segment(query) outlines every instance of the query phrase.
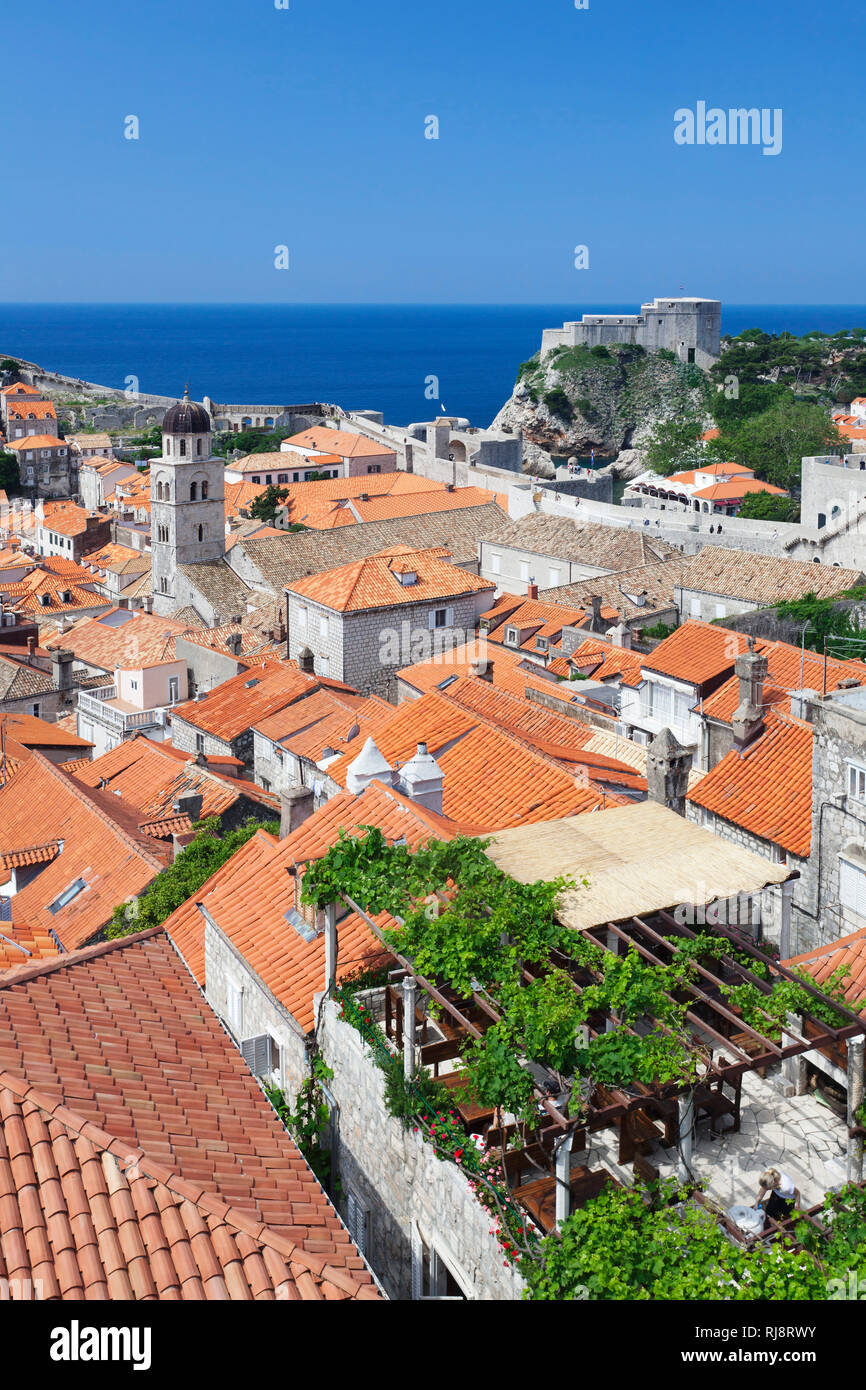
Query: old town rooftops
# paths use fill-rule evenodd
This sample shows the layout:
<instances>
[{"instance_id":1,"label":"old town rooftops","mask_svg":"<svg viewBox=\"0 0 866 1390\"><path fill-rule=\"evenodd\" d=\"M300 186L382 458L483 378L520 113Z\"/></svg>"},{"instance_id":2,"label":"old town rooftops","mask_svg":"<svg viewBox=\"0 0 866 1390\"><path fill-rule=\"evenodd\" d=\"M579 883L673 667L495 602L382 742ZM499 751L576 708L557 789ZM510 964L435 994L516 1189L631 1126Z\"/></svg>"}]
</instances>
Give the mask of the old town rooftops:
<instances>
[{"instance_id":1,"label":"old town rooftops","mask_svg":"<svg viewBox=\"0 0 866 1390\"><path fill-rule=\"evenodd\" d=\"M233 1043L209 1007L162 929L27 966L2 980L0 995L0 1150L15 1156L0 1166L5 1276L39 1281L43 1298L330 1299L377 1297L376 1287L344 1226Z\"/></svg>"},{"instance_id":2,"label":"old town rooftops","mask_svg":"<svg viewBox=\"0 0 866 1390\"><path fill-rule=\"evenodd\" d=\"M334 611L351 612L380 608L390 608L476 593L493 592L495 585L447 562L448 549L440 547L422 551L403 546L394 546L376 554L329 571L298 580L286 587L291 594L310 599Z\"/></svg>"},{"instance_id":3,"label":"old town rooftops","mask_svg":"<svg viewBox=\"0 0 866 1390\"><path fill-rule=\"evenodd\" d=\"M175 706L172 712L173 719L181 720L226 742L236 737L247 729L319 689L330 689L360 698L352 688L340 682L302 673L295 662L273 659L228 679L200 698Z\"/></svg>"},{"instance_id":4,"label":"old town rooftops","mask_svg":"<svg viewBox=\"0 0 866 1390\"><path fill-rule=\"evenodd\" d=\"M787 715L771 712L766 716L764 731L744 749L734 748L713 768L689 794L689 800L760 839L776 844L800 858L808 857L811 843L813 731L811 725Z\"/></svg>"},{"instance_id":5,"label":"old town rooftops","mask_svg":"<svg viewBox=\"0 0 866 1390\"><path fill-rule=\"evenodd\" d=\"M294 445L328 454L334 454L343 459L370 456L382 456L393 455L396 459L396 452L386 445L377 443L360 434L317 426L292 436L283 441L287 453Z\"/></svg>"}]
</instances>

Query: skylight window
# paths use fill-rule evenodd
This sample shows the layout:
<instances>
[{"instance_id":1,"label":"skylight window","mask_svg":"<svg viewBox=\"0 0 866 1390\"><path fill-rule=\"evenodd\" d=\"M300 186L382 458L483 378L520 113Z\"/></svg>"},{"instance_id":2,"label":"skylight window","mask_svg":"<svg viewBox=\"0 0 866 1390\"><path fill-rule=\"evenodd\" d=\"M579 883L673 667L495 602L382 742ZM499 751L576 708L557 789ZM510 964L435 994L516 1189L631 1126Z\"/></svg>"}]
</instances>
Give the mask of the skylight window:
<instances>
[{"instance_id":1,"label":"skylight window","mask_svg":"<svg viewBox=\"0 0 866 1390\"><path fill-rule=\"evenodd\" d=\"M82 878L78 878L71 883L52 903L48 905L48 911L55 914L62 910L67 905L82 891L86 888L86 881Z\"/></svg>"}]
</instances>

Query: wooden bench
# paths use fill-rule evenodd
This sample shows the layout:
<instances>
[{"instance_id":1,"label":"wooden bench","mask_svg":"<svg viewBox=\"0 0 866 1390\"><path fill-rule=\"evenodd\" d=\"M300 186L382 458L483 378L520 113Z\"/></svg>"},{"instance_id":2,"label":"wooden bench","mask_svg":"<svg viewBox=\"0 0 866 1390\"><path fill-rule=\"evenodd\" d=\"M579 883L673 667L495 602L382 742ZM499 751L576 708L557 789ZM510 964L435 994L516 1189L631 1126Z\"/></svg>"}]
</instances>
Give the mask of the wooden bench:
<instances>
[{"instance_id":1,"label":"wooden bench","mask_svg":"<svg viewBox=\"0 0 866 1390\"><path fill-rule=\"evenodd\" d=\"M556 1179L553 1176L527 1183L515 1189L513 1195L517 1201L546 1233L554 1229L556 1212ZM569 1182L571 1211L578 1209L597 1196L607 1185L619 1186L615 1179L606 1169L592 1170L577 1168L572 1171Z\"/></svg>"},{"instance_id":2,"label":"wooden bench","mask_svg":"<svg viewBox=\"0 0 866 1390\"><path fill-rule=\"evenodd\" d=\"M433 1077L439 1078L439 1067L442 1062L453 1060L460 1057L465 1047L465 1039L454 1038L449 1040L422 1045L420 1052L420 1061L422 1066L432 1068Z\"/></svg>"}]
</instances>

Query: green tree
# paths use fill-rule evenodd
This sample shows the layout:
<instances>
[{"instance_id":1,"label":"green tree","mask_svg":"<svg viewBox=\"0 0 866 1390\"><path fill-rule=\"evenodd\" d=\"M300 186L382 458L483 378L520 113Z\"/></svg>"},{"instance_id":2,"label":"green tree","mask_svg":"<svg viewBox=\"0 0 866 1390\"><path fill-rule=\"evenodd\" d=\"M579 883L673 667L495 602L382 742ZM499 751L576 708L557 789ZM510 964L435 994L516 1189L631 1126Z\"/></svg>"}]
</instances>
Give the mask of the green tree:
<instances>
[{"instance_id":1,"label":"green tree","mask_svg":"<svg viewBox=\"0 0 866 1390\"><path fill-rule=\"evenodd\" d=\"M279 508L289 495L289 488L269 485L259 494L255 498L249 507L249 516L267 522L273 522Z\"/></svg>"},{"instance_id":2,"label":"green tree","mask_svg":"<svg viewBox=\"0 0 866 1390\"><path fill-rule=\"evenodd\" d=\"M718 449L726 459L735 461L753 470L758 477L788 490L799 485L802 456L845 451L845 442L824 409L817 405L797 401L790 397L780 400L768 410L727 426L717 442Z\"/></svg>"},{"instance_id":3,"label":"green tree","mask_svg":"<svg viewBox=\"0 0 866 1390\"><path fill-rule=\"evenodd\" d=\"M660 422L651 433L645 452L646 461L649 468L665 476L693 467L699 462L710 462L714 454L705 450L700 438L702 431L702 420L696 415L682 415Z\"/></svg>"},{"instance_id":4,"label":"green tree","mask_svg":"<svg viewBox=\"0 0 866 1390\"><path fill-rule=\"evenodd\" d=\"M20 479L18 461L14 453L0 452L0 488L10 496L20 492Z\"/></svg>"},{"instance_id":5,"label":"green tree","mask_svg":"<svg viewBox=\"0 0 866 1390\"><path fill-rule=\"evenodd\" d=\"M798 522L800 514L799 503L793 498L776 496L768 492L762 491L747 494L738 513L743 518L783 522Z\"/></svg>"},{"instance_id":6,"label":"green tree","mask_svg":"<svg viewBox=\"0 0 866 1390\"><path fill-rule=\"evenodd\" d=\"M20 370L20 365L16 360L9 358L4 358L0 363L0 374L7 375L17 375Z\"/></svg>"},{"instance_id":7,"label":"green tree","mask_svg":"<svg viewBox=\"0 0 866 1390\"><path fill-rule=\"evenodd\" d=\"M117 906L105 934L110 938L121 937L159 926L183 903L193 894L239 849L261 828L275 835L279 833L279 822L261 823L250 818L244 825L220 837L218 819L214 817L200 823L197 836L178 856L170 866L161 872L145 890L132 908L125 904Z\"/></svg>"}]
</instances>

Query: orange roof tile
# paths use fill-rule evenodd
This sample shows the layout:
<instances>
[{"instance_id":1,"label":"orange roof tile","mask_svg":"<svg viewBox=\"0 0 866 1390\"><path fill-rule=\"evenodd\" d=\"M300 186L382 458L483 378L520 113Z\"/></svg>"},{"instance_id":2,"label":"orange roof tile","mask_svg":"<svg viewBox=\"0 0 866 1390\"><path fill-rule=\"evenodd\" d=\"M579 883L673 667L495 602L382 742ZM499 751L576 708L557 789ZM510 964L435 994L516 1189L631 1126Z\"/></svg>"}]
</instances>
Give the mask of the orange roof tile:
<instances>
[{"instance_id":1,"label":"orange roof tile","mask_svg":"<svg viewBox=\"0 0 866 1390\"><path fill-rule=\"evenodd\" d=\"M8 972L17 970L38 960L50 958L58 955L58 948L47 930L39 928L32 928L28 925L20 922L0 922L0 980Z\"/></svg>"},{"instance_id":2,"label":"orange roof tile","mask_svg":"<svg viewBox=\"0 0 866 1390\"><path fill-rule=\"evenodd\" d=\"M766 718L764 732L744 750L734 749L689 792L689 800L759 838L775 844L801 858L808 858L811 841L812 785L812 726L802 721L772 712Z\"/></svg>"},{"instance_id":3,"label":"orange roof tile","mask_svg":"<svg viewBox=\"0 0 866 1390\"><path fill-rule=\"evenodd\" d=\"M322 689L259 722L255 727L255 731L299 757L306 757L318 763L329 749L337 752L351 734L354 739L359 729L365 738L369 736L393 714L394 706L376 696L363 698L346 696L334 691Z\"/></svg>"},{"instance_id":4,"label":"orange roof tile","mask_svg":"<svg viewBox=\"0 0 866 1390\"><path fill-rule=\"evenodd\" d=\"M110 918L115 906L140 892L167 863L164 853L157 856L154 844L139 833L136 824L116 799L90 790L35 751L12 780L0 789L0 854L52 840L64 841L62 851L14 895L14 913L35 927L53 928L66 949L73 949L94 936ZM48 909L79 880L83 880L83 888L53 912Z\"/></svg>"},{"instance_id":5,"label":"orange roof tile","mask_svg":"<svg viewBox=\"0 0 866 1390\"><path fill-rule=\"evenodd\" d=\"M621 803L621 799L557 764L551 756L536 752L521 739L491 725L490 721L449 701L436 691L398 706L391 719L378 730L374 741L391 768L412 758L419 742L426 742L430 753L437 759L444 776L443 813L451 819L487 831L579 813ZM359 735L339 758L328 764L328 777L345 786L348 768L360 752L364 739Z\"/></svg>"},{"instance_id":6,"label":"orange roof tile","mask_svg":"<svg viewBox=\"0 0 866 1390\"><path fill-rule=\"evenodd\" d=\"M142 611L111 607L97 616L81 619L65 632L46 638L44 644L47 648L70 648L78 660L106 671L113 671L118 667L130 668L147 666L155 662L174 659L175 637L186 632L185 625L174 620Z\"/></svg>"},{"instance_id":7,"label":"orange roof tile","mask_svg":"<svg viewBox=\"0 0 866 1390\"><path fill-rule=\"evenodd\" d=\"M826 660L826 670L823 656L786 643L760 640L755 648L768 659L768 677L764 684L763 703L765 709L776 707L783 713L790 713L790 700L792 692L803 689L831 692L838 688L843 680L858 680L866 686L866 664L857 659L839 660L831 657ZM703 701L703 715L730 724L740 702L738 678L734 675Z\"/></svg>"},{"instance_id":8,"label":"orange roof tile","mask_svg":"<svg viewBox=\"0 0 866 1390\"><path fill-rule=\"evenodd\" d=\"M862 1017L866 1017L866 943L866 926L846 936L781 962L786 966L799 968L811 975L818 989L826 986L833 973L842 967L847 968L849 974L842 982L842 990L849 1008L858 1010Z\"/></svg>"},{"instance_id":9,"label":"orange roof tile","mask_svg":"<svg viewBox=\"0 0 866 1390\"><path fill-rule=\"evenodd\" d=\"M738 481L730 481L715 484L709 487L696 490L692 495L697 499L718 501L729 500L739 500L748 494L765 492L777 496L788 496L786 490L776 487L757 479L751 478L744 478Z\"/></svg>"},{"instance_id":10,"label":"orange roof tile","mask_svg":"<svg viewBox=\"0 0 866 1390\"><path fill-rule=\"evenodd\" d=\"M18 420L31 418L42 419L49 418L56 421L56 409L51 401L32 401L25 404L16 405L10 404L7 410L7 418L11 420Z\"/></svg>"},{"instance_id":11,"label":"orange roof tile","mask_svg":"<svg viewBox=\"0 0 866 1390\"><path fill-rule=\"evenodd\" d=\"M6 738L13 738L17 743L26 748L40 748L44 747L65 748L72 750L87 750L92 748L93 744L55 722L51 723L36 716L6 712L0 714L0 726Z\"/></svg>"},{"instance_id":12,"label":"orange roof tile","mask_svg":"<svg viewBox=\"0 0 866 1390\"><path fill-rule=\"evenodd\" d=\"M378 1297L371 1277L330 1202L161 929L25 967L0 983L0 1208L3 1212L3 1271L11 1279L41 1281L43 1298L324 1299Z\"/></svg>"},{"instance_id":13,"label":"orange roof tile","mask_svg":"<svg viewBox=\"0 0 866 1390\"><path fill-rule=\"evenodd\" d=\"M65 441L60 439L56 435L40 434L25 437L7 442L7 449L20 450L24 451L34 449L66 447Z\"/></svg>"},{"instance_id":14,"label":"orange roof tile","mask_svg":"<svg viewBox=\"0 0 866 1390\"><path fill-rule=\"evenodd\" d=\"M697 686L701 686L732 670L736 657L748 650L748 635L691 618L657 646L650 654L643 657L643 669L671 677ZM629 676L627 684L639 683Z\"/></svg>"},{"instance_id":15,"label":"orange roof tile","mask_svg":"<svg viewBox=\"0 0 866 1390\"><path fill-rule=\"evenodd\" d=\"M25 383L17 382L0 390L0 395L11 397L22 395L36 396L40 395L38 389L29 384Z\"/></svg>"},{"instance_id":16,"label":"orange roof tile","mask_svg":"<svg viewBox=\"0 0 866 1390\"><path fill-rule=\"evenodd\" d=\"M218 685L202 699L189 701L174 707L171 718L183 720L228 742L257 723L320 688L330 688L352 692L351 687L302 673L295 661L266 660L253 671L244 671Z\"/></svg>"},{"instance_id":17,"label":"orange roof tile","mask_svg":"<svg viewBox=\"0 0 866 1390\"><path fill-rule=\"evenodd\" d=\"M340 458L391 455L396 459L396 452L385 445L379 444L359 434L317 426L292 436L284 441L289 446L296 445L336 455Z\"/></svg>"},{"instance_id":18,"label":"orange roof tile","mask_svg":"<svg viewBox=\"0 0 866 1390\"><path fill-rule=\"evenodd\" d=\"M335 611L347 612L384 607L388 608L488 591L493 594L495 585L448 563L442 558L448 553L441 547L423 551L402 547L394 547L341 567L293 581L287 588L288 592L311 599ZM417 577L413 584L403 584L397 575L413 571Z\"/></svg>"},{"instance_id":19,"label":"orange roof tile","mask_svg":"<svg viewBox=\"0 0 866 1390\"><path fill-rule=\"evenodd\" d=\"M324 939L322 934L307 942L287 920L286 913L296 907L294 867L324 855L343 830L354 834L371 825L378 827L389 842L404 838L412 850L432 838L449 840L459 827L413 803L399 793L375 781L359 797L346 792L332 798L282 842L260 830L202 888L167 920L165 927L192 971L204 981L204 919L197 906L201 903L243 957L306 1032L315 1024L313 997L324 985ZM338 936L338 979L389 959L378 940L355 913L340 920ZM375 920L381 928L396 925L385 913Z\"/></svg>"}]
</instances>

